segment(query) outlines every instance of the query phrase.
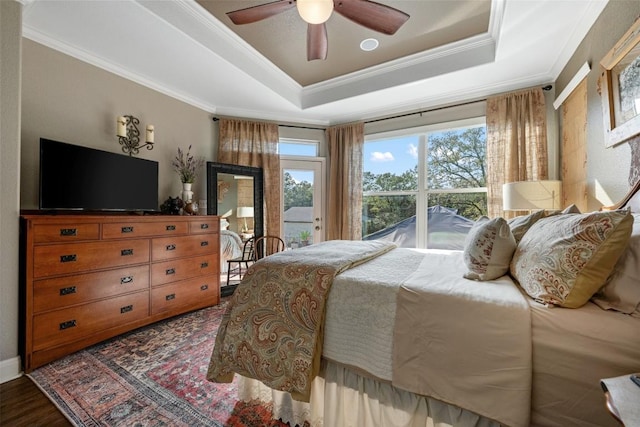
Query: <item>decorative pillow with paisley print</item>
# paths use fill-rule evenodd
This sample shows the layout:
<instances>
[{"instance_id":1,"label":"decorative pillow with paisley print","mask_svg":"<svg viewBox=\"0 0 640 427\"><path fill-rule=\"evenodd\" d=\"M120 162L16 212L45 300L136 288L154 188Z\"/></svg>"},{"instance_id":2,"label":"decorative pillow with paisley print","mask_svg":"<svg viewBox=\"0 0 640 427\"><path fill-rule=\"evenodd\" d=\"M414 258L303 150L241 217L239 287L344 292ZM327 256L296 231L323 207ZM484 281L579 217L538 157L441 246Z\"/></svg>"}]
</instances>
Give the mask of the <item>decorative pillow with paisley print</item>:
<instances>
[{"instance_id":1,"label":"decorative pillow with paisley print","mask_svg":"<svg viewBox=\"0 0 640 427\"><path fill-rule=\"evenodd\" d=\"M508 273L510 261L516 246L514 237L505 219L501 218L490 219L484 216L475 222L466 237L463 258L468 270L463 276L468 279L484 281L496 279Z\"/></svg>"},{"instance_id":2,"label":"decorative pillow with paisley print","mask_svg":"<svg viewBox=\"0 0 640 427\"><path fill-rule=\"evenodd\" d=\"M621 211L596 212L585 214L555 215L540 220L533 224L518 244L510 265L510 273L520 284L527 294L543 303L552 304L564 307L575 308L584 305L599 288L604 284L627 245L633 224L633 218L628 210Z\"/></svg>"}]
</instances>

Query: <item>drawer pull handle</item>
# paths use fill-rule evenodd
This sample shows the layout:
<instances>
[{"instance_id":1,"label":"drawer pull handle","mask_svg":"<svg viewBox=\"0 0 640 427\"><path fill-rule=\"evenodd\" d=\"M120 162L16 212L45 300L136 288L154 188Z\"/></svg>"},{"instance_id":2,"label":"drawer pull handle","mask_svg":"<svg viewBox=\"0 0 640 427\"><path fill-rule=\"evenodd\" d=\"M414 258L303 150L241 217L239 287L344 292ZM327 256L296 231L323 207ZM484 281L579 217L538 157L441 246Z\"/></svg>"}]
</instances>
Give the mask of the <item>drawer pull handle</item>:
<instances>
[{"instance_id":1,"label":"drawer pull handle","mask_svg":"<svg viewBox=\"0 0 640 427\"><path fill-rule=\"evenodd\" d=\"M165 273L167 274L165 275L171 275L175 274L175 268L169 268L171 269L167 269Z\"/></svg>"},{"instance_id":2,"label":"drawer pull handle","mask_svg":"<svg viewBox=\"0 0 640 427\"><path fill-rule=\"evenodd\" d=\"M60 256L60 262L63 263L70 262L74 262L77 260L77 256L76 254L73 254L69 255L64 255Z\"/></svg>"},{"instance_id":3,"label":"drawer pull handle","mask_svg":"<svg viewBox=\"0 0 640 427\"><path fill-rule=\"evenodd\" d=\"M209 228L209 224L205 223L201 224L200 228L203 229L207 229Z\"/></svg>"},{"instance_id":4,"label":"drawer pull handle","mask_svg":"<svg viewBox=\"0 0 640 427\"><path fill-rule=\"evenodd\" d=\"M126 256L133 255L134 251L133 249L124 249L122 250L121 251L121 256Z\"/></svg>"},{"instance_id":5,"label":"drawer pull handle","mask_svg":"<svg viewBox=\"0 0 640 427\"><path fill-rule=\"evenodd\" d=\"M59 328L60 330L64 330L69 328L77 326L77 323L75 319L74 320L70 320L59 324Z\"/></svg>"},{"instance_id":6,"label":"drawer pull handle","mask_svg":"<svg viewBox=\"0 0 640 427\"><path fill-rule=\"evenodd\" d=\"M77 229L73 228L68 228L64 229L60 229L60 236L77 236Z\"/></svg>"},{"instance_id":7,"label":"drawer pull handle","mask_svg":"<svg viewBox=\"0 0 640 427\"><path fill-rule=\"evenodd\" d=\"M207 263L209 262L202 262L201 264L201 268L207 268L209 264Z\"/></svg>"},{"instance_id":8,"label":"drawer pull handle","mask_svg":"<svg viewBox=\"0 0 640 427\"><path fill-rule=\"evenodd\" d=\"M132 233L134 231L134 227L132 226L126 226L121 228L121 233Z\"/></svg>"},{"instance_id":9,"label":"drawer pull handle","mask_svg":"<svg viewBox=\"0 0 640 427\"><path fill-rule=\"evenodd\" d=\"M208 289L208 285L204 284L206 285L203 285L200 287L201 291L204 291Z\"/></svg>"},{"instance_id":10,"label":"drawer pull handle","mask_svg":"<svg viewBox=\"0 0 640 427\"><path fill-rule=\"evenodd\" d=\"M174 294L170 294L165 297L167 301L169 301L175 299L175 292Z\"/></svg>"},{"instance_id":11,"label":"drawer pull handle","mask_svg":"<svg viewBox=\"0 0 640 427\"><path fill-rule=\"evenodd\" d=\"M71 287L61 288L59 291L60 296L63 296L76 293L76 286L69 286Z\"/></svg>"},{"instance_id":12,"label":"drawer pull handle","mask_svg":"<svg viewBox=\"0 0 640 427\"><path fill-rule=\"evenodd\" d=\"M121 307L120 311L122 315L123 314L129 312L133 310L133 305L129 305L127 306Z\"/></svg>"},{"instance_id":13,"label":"drawer pull handle","mask_svg":"<svg viewBox=\"0 0 640 427\"><path fill-rule=\"evenodd\" d=\"M208 246L209 242L208 244L208 241L202 241L200 244L201 247L205 247Z\"/></svg>"},{"instance_id":14,"label":"drawer pull handle","mask_svg":"<svg viewBox=\"0 0 640 427\"><path fill-rule=\"evenodd\" d=\"M166 227L166 231L174 231L176 230L176 226L174 225L167 225Z\"/></svg>"},{"instance_id":15,"label":"drawer pull handle","mask_svg":"<svg viewBox=\"0 0 640 427\"><path fill-rule=\"evenodd\" d=\"M128 284L133 282L133 276L131 276L121 277L120 282L122 284Z\"/></svg>"},{"instance_id":16,"label":"drawer pull handle","mask_svg":"<svg viewBox=\"0 0 640 427\"><path fill-rule=\"evenodd\" d=\"M175 244L169 244L171 245L167 245L166 248L167 251L172 251L176 249L176 248Z\"/></svg>"}]
</instances>

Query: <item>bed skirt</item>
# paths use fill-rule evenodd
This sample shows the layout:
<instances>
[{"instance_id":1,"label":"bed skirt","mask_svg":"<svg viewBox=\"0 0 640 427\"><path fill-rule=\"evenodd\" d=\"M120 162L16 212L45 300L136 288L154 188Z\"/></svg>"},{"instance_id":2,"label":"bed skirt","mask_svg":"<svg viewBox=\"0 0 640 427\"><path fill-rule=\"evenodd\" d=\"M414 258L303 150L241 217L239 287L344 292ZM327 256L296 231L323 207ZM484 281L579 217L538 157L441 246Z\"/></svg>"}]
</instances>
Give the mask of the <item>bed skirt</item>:
<instances>
[{"instance_id":1,"label":"bed skirt","mask_svg":"<svg viewBox=\"0 0 640 427\"><path fill-rule=\"evenodd\" d=\"M387 383L363 376L339 364L323 360L321 374L312 381L310 403L294 401L288 393L272 390L259 381L239 376L238 389L239 399L244 401L257 400L273 404L274 419L279 419L292 426L303 426L306 420L311 427L340 426L369 427L373 426L416 427L439 426L500 426L497 422L484 418L474 413L440 401L398 389Z\"/></svg>"}]
</instances>

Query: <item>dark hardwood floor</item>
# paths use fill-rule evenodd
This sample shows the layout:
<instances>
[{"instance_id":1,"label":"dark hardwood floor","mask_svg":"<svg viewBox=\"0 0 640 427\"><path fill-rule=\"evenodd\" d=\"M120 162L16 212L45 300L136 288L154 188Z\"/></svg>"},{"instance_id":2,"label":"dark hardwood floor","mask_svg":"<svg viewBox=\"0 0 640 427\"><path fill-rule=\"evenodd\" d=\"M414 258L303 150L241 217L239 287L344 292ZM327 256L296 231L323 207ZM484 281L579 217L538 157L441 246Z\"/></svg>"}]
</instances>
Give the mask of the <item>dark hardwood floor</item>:
<instances>
[{"instance_id":1,"label":"dark hardwood floor","mask_svg":"<svg viewBox=\"0 0 640 427\"><path fill-rule=\"evenodd\" d=\"M65 427L73 426L29 378L24 375L14 380L0 384L0 426L15 427L36 427L45 426Z\"/></svg>"}]
</instances>

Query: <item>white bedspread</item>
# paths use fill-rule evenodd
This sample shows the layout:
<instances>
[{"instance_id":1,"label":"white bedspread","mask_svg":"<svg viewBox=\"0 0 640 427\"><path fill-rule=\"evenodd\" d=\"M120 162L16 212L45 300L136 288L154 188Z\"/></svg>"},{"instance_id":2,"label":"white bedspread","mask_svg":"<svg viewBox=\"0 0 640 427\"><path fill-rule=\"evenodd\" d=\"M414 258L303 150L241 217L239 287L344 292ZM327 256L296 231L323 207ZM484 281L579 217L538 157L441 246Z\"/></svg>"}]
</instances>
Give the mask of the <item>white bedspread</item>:
<instances>
[{"instance_id":1,"label":"white bedspread","mask_svg":"<svg viewBox=\"0 0 640 427\"><path fill-rule=\"evenodd\" d=\"M396 307L396 297L399 287L412 273L424 258L424 253L411 249L398 248L367 262L343 272L335 278L328 298L325 325L323 357L356 368L385 381L392 381L392 339Z\"/></svg>"},{"instance_id":2,"label":"white bedspread","mask_svg":"<svg viewBox=\"0 0 640 427\"><path fill-rule=\"evenodd\" d=\"M529 308L526 299L508 277L489 282L477 282L463 278L462 252L450 251L403 249L399 248L355 268L346 271L336 277L328 300L325 327L324 357L389 382L400 388L437 398L474 411L508 425L528 425L530 411L531 367L531 340ZM415 354L407 349L393 355L398 348L393 338L398 303L415 315L416 324L403 326L405 336L414 341L423 340L428 346L410 346L419 350ZM419 370L422 374L413 381L393 370L394 356L398 365ZM433 359L427 369L425 358Z\"/></svg>"},{"instance_id":3,"label":"white bedspread","mask_svg":"<svg viewBox=\"0 0 640 427\"><path fill-rule=\"evenodd\" d=\"M531 354L531 317L527 300L509 277L483 282L464 279L462 275L464 270L461 252L429 253L412 276L408 278L398 293L396 319L394 332L393 385L399 388L454 404L510 426L529 426L532 367Z\"/></svg>"}]
</instances>

